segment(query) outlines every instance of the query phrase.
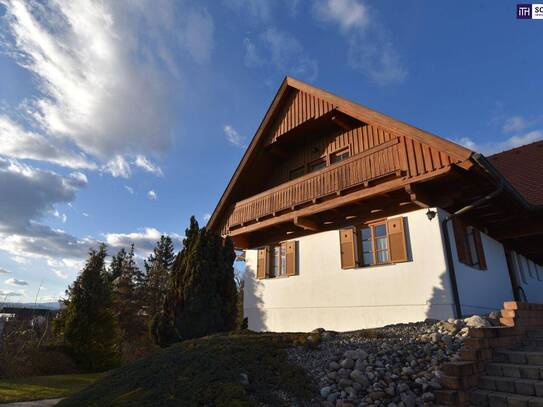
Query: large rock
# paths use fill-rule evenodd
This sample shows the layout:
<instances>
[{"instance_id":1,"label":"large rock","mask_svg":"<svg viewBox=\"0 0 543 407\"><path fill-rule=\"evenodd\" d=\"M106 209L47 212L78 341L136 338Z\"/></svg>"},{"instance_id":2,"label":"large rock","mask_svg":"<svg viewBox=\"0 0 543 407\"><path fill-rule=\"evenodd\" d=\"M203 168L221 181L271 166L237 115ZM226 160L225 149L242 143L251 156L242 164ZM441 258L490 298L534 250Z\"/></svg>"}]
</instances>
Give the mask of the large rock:
<instances>
[{"instance_id":1,"label":"large rock","mask_svg":"<svg viewBox=\"0 0 543 407\"><path fill-rule=\"evenodd\" d=\"M353 370L350 375L351 379L357 383L361 384L363 387L367 387L369 384L369 382L365 375L359 370Z\"/></svg>"},{"instance_id":2,"label":"large rock","mask_svg":"<svg viewBox=\"0 0 543 407\"><path fill-rule=\"evenodd\" d=\"M478 315L474 315L470 317L465 319L464 320L464 321L468 327L477 328L490 327L491 325L487 320L482 317Z\"/></svg>"}]
</instances>

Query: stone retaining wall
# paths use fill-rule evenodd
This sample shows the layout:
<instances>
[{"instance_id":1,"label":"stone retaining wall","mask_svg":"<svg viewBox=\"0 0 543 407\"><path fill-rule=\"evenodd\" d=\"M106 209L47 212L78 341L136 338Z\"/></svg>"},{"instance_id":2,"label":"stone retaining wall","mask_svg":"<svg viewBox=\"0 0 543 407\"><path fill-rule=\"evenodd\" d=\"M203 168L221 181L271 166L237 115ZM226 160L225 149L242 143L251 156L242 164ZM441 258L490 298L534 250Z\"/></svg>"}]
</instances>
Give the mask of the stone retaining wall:
<instances>
[{"instance_id":1,"label":"stone retaining wall","mask_svg":"<svg viewBox=\"0 0 543 407\"><path fill-rule=\"evenodd\" d=\"M501 317L500 321L503 326L483 328L470 328L469 335L464 341L464 347L459 351L459 361L445 363L442 367L441 383L444 389L436 392L437 403L449 406L465 406L469 405L471 391L478 385L480 376L486 364L493 359L495 350L519 346L526 337L526 330L543 328L543 304L536 304L512 301L504 303L504 308L501 312Z\"/></svg>"}]
</instances>

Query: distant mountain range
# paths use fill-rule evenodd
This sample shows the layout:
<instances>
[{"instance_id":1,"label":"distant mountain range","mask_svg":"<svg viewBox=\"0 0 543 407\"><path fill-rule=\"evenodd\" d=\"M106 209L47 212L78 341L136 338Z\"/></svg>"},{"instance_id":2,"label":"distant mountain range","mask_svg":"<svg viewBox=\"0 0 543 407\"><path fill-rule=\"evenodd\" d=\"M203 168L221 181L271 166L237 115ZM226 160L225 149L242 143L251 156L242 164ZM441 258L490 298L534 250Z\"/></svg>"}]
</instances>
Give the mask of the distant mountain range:
<instances>
[{"instance_id":1,"label":"distant mountain range","mask_svg":"<svg viewBox=\"0 0 543 407\"><path fill-rule=\"evenodd\" d=\"M4 302L0 302L0 308L4 307L29 308L39 308L43 309L44 308L53 310L57 310L61 307L60 306L58 302L33 303L26 303Z\"/></svg>"}]
</instances>

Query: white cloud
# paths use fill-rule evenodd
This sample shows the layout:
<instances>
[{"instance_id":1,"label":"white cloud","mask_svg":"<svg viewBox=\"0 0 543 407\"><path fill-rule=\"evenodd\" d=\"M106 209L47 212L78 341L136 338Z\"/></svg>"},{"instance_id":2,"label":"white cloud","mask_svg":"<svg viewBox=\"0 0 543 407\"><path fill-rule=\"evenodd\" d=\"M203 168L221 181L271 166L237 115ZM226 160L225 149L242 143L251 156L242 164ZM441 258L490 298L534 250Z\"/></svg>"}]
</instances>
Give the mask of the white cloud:
<instances>
[{"instance_id":1,"label":"white cloud","mask_svg":"<svg viewBox=\"0 0 543 407\"><path fill-rule=\"evenodd\" d=\"M500 141L488 142L480 143L475 141L468 137L464 137L457 140L458 143L468 148L487 156L503 151L522 146L536 141L543 140L543 131L536 130L520 135L516 135Z\"/></svg>"},{"instance_id":2,"label":"white cloud","mask_svg":"<svg viewBox=\"0 0 543 407\"><path fill-rule=\"evenodd\" d=\"M0 115L0 135L9 139L0 146L0 154L13 158L46 161L71 168L92 169L103 168L114 176L129 177L131 172L126 157L135 157L142 152L159 156L168 150L171 144L171 131L177 115L174 107L182 77L181 66L186 62L206 63L210 58L213 47L214 25L212 17L206 10L185 2L165 0L158 7L152 0L103 2L82 0L40 2L19 0L0 0L5 9L0 28L0 45L4 53L32 75L37 88L33 96L25 100L14 112Z\"/></svg>"},{"instance_id":3,"label":"white cloud","mask_svg":"<svg viewBox=\"0 0 543 407\"><path fill-rule=\"evenodd\" d=\"M85 256L90 245L96 242L85 239L79 239L64 232L39 223L50 214L56 214L55 204L68 203L74 200L77 190L86 185L86 178L82 177L80 173L73 173L67 176L63 176L54 172L35 168L14 160L7 160L0 158L0 189L4 193L0 202L0 248L16 258L41 257L78 257ZM63 219L62 215L58 214L59 219Z\"/></svg>"},{"instance_id":4,"label":"white cloud","mask_svg":"<svg viewBox=\"0 0 543 407\"><path fill-rule=\"evenodd\" d=\"M252 20L257 19L255 20L266 21L271 17L272 11L273 2L266 0L226 0L226 2L230 7L238 12L242 12L248 15Z\"/></svg>"},{"instance_id":5,"label":"white cloud","mask_svg":"<svg viewBox=\"0 0 543 407\"><path fill-rule=\"evenodd\" d=\"M308 55L300 42L289 33L277 29L272 27L265 31L254 40L245 37L243 44L245 48L245 56L244 60L247 67L251 68L260 67L267 67L294 76L303 78L309 81L314 81L318 75L318 66L317 61Z\"/></svg>"},{"instance_id":6,"label":"white cloud","mask_svg":"<svg viewBox=\"0 0 543 407\"><path fill-rule=\"evenodd\" d=\"M181 41L184 45L194 60L198 63L202 64L206 62L210 59L211 53L213 46L213 41L214 25L213 20L209 13L205 10L193 10L188 11L186 26L180 31Z\"/></svg>"},{"instance_id":7,"label":"white cloud","mask_svg":"<svg viewBox=\"0 0 543 407\"><path fill-rule=\"evenodd\" d=\"M76 153L60 145L55 145L52 141L37 133L25 130L17 123L13 122L10 118L5 115L0 115L0 136L2 140L0 144L0 155L12 158L45 161L65 167L80 169L96 169L96 164L87 159L84 155Z\"/></svg>"},{"instance_id":8,"label":"white cloud","mask_svg":"<svg viewBox=\"0 0 543 407\"><path fill-rule=\"evenodd\" d=\"M1 268L0 269L0 274L10 274L11 272L5 269Z\"/></svg>"},{"instance_id":9,"label":"white cloud","mask_svg":"<svg viewBox=\"0 0 543 407\"><path fill-rule=\"evenodd\" d=\"M520 116L515 116L508 118L505 122L501 130L505 133L515 133L524 130L528 125L528 124L524 118Z\"/></svg>"},{"instance_id":10,"label":"white cloud","mask_svg":"<svg viewBox=\"0 0 543 407\"><path fill-rule=\"evenodd\" d=\"M29 283L23 280L19 280L14 278L10 278L4 282L5 284L17 286L27 286L28 284Z\"/></svg>"},{"instance_id":11,"label":"white cloud","mask_svg":"<svg viewBox=\"0 0 543 407\"><path fill-rule=\"evenodd\" d=\"M22 264L26 264L30 261L28 259L20 256L12 256L11 259L17 263Z\"/></svg>"},{"instance_id":12,"label":"white cloud","mask_svg":"<svg viewBox=\"0 0 543 407\"><path fill-rule=\"evenodd\" d=\"M20 297L24 296L24 293L20 292L9 291L0 289L0 297Z\"/></svg>"},{"instance_id":13,"label":"white cloud","mask_svg":"<svg viewBox=\"0 0 543 407\"><path fill-rule=\"evenodd\" d=\"M237 130L230 125L226 124L223 128L223 130L229 143L242 148L246 147L245 142L245 137L241 136L237 131Z\"/></svg>"},{"instance_id":14,"label":"white cloud","mask_svg":"<svg viewBox=\"0 0 543 407\"><path fill-rule=\"evenodd\" d=\"M148 227L139 232L125 233L109 233L105 234L105 239L107 244L115 248L129 247L133 243L140 257L144 257L151 252L162 235L167 234L155 228ZM177 247L183 238L177 234L168 234L172 239Z\"/></svg>"},{"instance_id":15,"label":"white cloud","mask_svg":"<svg viewBox=\"0 0 543 407\"><path fill-rule=\"evenodd\" d=\"M155 191L154 190L150 190L149 192L148 190L147 197L151 200L155 200L157 199L157 195Z\"/></svg>"},{"instance_id":16,"label":"white cloud","mask_svg":"<svg viewBox=\"0 0 543 407\"><path fill-rule=\"evenodd\" d=\"M325 0L323 1L317 1L314 6L314 11L319 19L339 24L342 30L346 31L357 28L365 28L369 21L367 8L365 6L362 2L355 0Z\"/></svg>"},{"instance_id":17,"label":"white cloud","mask_svg":"<svg viewBox=\"0 0 543 407\"><path fill-rule=\"evenodd\" d=\"M124 187L128 192L129 193L132 195L134 194L134 189L132 187L125 185Z\"/></svg>"},{"instance_id":18,"label":"white cloud","mask_svg":"<svg viewBox=\"0 0 543 407\"><path fill-rule=\"evenodd\" d=\"M135 165L143 169L148 172L152 173L158 176L163 176L163 173L160 167L148 160L145 156L140 154L141 155L137 155L136 159L134 162Z\"/></svg>"},{"instance_id":19,"label":"white cloud","mask_svg":"<svg viewBox=\"0 0 543 407\"><path fill-rule=\"evenodd\" d=\"M66 279L68 278L68 273L64 272L66 271L58 270L54 270L55 276L56 274L59 278Z\"/></svg>"},{"instance_id":20,"label":"white cloud","mask_svg":"<svg viewBox=\"0 0 543 407\"><path fill-rule=\"evenodd\" d=\"M78 181L79 185L83 186L84 185L88 184L88 180L85 174L80 172L72 172L71 174L70 172L70 177L77 181Z\"/></svg>"},{"instance_id":21,"label":"white cloud","mask_svg":"<svg viewBox=\"0 0 543 407\"><path fill-rule=\"evenodd\" d=\"M82 212L82 216L87 217L89 217L89 214L85 212Z\"/></svg>"},{"instance_id":22,"label":"white cloud","mask_svg":"<svg viewBox=\"0 0 543 407\"><path fill-rule=\"evenodd\" d=\"M131 175L131 169L129 164L126 160L122 155L116 155L114 158L107 162L107 163L103 168L103 170L109 173L114 177L118 177L129 178Z\"/></svg>"},{"instance_id":23,"label":"white cloud","mask_svg":"<svg viewBox=\"0 0 543 407\"><path fill-rule=\"evenodd\" d=\"M203 218L205 222L208 222L210 219L212 215L211 213L208 213L204 214Z\"/></svg>"},{"instance_id":24,"label":"white cloud","mask_svg":"<svg viewBox=\"0 0 543 407\"><path fill-rule=\"evenodd\" d=\"M341 33L346 39L348 46L348 63L352 68L361 72L374 82L381 85L388 85L402 82L407 76L407 70L402 61L399 53L393 43L390 33L363 1L359 0L316 0L313 7L313 13L316 19L326 23L338 26Z\"/></svg>"}]
</instances>

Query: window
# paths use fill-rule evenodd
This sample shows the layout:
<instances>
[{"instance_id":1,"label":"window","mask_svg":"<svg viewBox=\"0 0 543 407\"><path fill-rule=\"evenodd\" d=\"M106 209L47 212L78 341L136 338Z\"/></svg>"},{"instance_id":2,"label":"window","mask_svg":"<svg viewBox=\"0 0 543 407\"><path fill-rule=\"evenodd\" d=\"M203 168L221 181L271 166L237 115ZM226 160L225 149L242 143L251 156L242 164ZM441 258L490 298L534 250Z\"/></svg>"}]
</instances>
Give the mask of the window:
<instances>
[{"instance_id":1,"label":"window","mask_svg":"<svg viewBox=\"0 0 543 407\"><path fill-rule=\"evenodd\" d=\"M483 270L486 270L486 262L480 232L472 226L466 225L457 218L453 218L453 226L458 256L459 261L469 266Z\"/></svg>"},{"instance_id":2,"label":"window","mask_svg":"<svg viewBox=\"0 0 543 407\"><path fill-rule=\"evenodd\" d=\"M480 265L479 252L477 245L475 236L476 230L471 226L467 226L465 232L465 238L467 242L469 258L470 258L470 265L478 267Z\"/></svg>"},{"instance_id":3,"label":"window","mask_svg":"<svg viewBox=\"0 0 543 407\"><path fill-rule=\"evenodd\" d=\"M340 256L342 269L352 269L358 267L363 267L386 264L394 264L409 261L408 250L408 235L406 227L407 219L403 217L396 217L377 222L368 225L364 225L359 228L351 227L340 229Z\"/></svg>"},{"instance_id":4,"label":"window","mask_svg":"<svg viewBox=\"0 0 543 407\"><path fill-rule=\"evenodd\" d=\"M286 275L286 245L287 244L283 243L279 245L272 246L271 269L271 273L270 277L278 277Z\"/></svg>"},{"instance_id":5,"label":"window","mask_svg":"<svg viewBox=\"0 0 543 407\"><path fill-rule=\"evenodd\" d=\"M341 150L331 154L330 157L330 163L333 164L337 163L346 159L350 156L348 147L345 149Z\"/></svg>"},{"instance_id":6,"label":"window","mask_svg":"<svg viewBox=\"0 0 543 407\"><path fill-rule=\"evenodd\" d=\"M286 276L293 276L297 274L297 241L287 241L258 249L257 274L257 279L272 278Z\"/></svg>"},{"instance_id":7,"label":"window","mask_svg":"<svg viewBox=\"0 0 543 407\"><path fill-rule=\"evenodd\" d=\"M289 175L289 179L292 180L300 177L304 175L305 173L305 169L303 165L302 167L300 167L290 171Z\"/></svg>"},{"instance_id":8,"label":"window","mask_svg":"<svg viewBox=\"0 0 543 407\"><path fill-rule=\"evenodd\" d=\"M379 264L385 264L390 263L389 243L386 223L380 223L361 228L360 233L362 248L362 265L367 266Z\"/></svg>"},{"instance_id":9,"label":"window","mask_svg":"<svg viewBox=\"0 0 543 407\"><path fill-rule=\"evenodd\" d=\"M317 171L326 167L326 160L323 158L322 158L309 163L308 167L308 171L309 173Z\"/></svg>"}]
</instances>

